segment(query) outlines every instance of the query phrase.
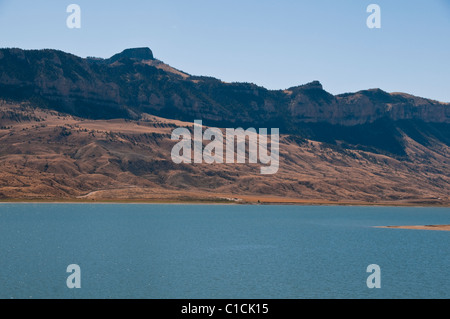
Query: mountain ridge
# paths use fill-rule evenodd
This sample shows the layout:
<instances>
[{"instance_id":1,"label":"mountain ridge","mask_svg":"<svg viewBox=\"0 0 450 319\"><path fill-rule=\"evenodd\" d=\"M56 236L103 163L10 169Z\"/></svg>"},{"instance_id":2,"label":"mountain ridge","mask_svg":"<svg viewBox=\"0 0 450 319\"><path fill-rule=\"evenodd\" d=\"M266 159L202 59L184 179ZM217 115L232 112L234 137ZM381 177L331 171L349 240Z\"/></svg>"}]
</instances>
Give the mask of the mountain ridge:
<instances>
[{"instance_id":1,"label":"mountain ridge","mask_svg":"<svg viewBox=\"0 0 450 319\"><path fill-rule=\"evenodd\" d=\"M423 204L450 205L450 105L404 93L389 93L377 88L335 95L325 91L319 80L282 90L270 90L251 83L225 83L215 78L187 74L156 59L150 49L124 50L108 59L82 58L57 50L0 49L0 199L141 200L204 199L260 202ZM273 176L259 176L259 168L251 165L174 165L169 153L174 143L170 138L173 128L188 127L198 118L206 126L224 128L280 128L280 171Z\"/></svg>"},{"instance_id":2,"label":"mountain ridge","mask_svg":"<svg viewBox=\"0 0 450 319\"><path fill-rule=\"evenodd\" d=\"M301 111L306 104L312 105L315 109L325 106L332 110L335 106L345 109L354 104L367 107L379 107L372 117L366 116L365 121L372 121L383 115L390 116L395 120L400 120L406 117L436 122L449 121L448 104L403 93L391 94L379 89L372 89L335 95L326 92L319 81L315 81L283 90L269 90L257 85L248 83L225 83L215 78L193 77L181 71L187 78L142 62L156 60L150 48L134 48L125 50L107 59L84 59L62 51L46 49L38 50L0 49L0 67L3 72L0 83L3 94L8 85L30 86L34 94L50 101L56 97L67 98L70 93L75 97L77 92L92 90L92 94L96 93L97 98L128 109L130 115L143 108L153 108L152 111L158 112L162 108L178 107L176 101L161 101L161 87L152 82L153 77L168 82L179 89L190 90L193 96L184 97L180 95L173 99L180 99L188 105L194 102L189 98L210 99L222 105L225 101L214 99L212 92L206 92L201 90L222 90L231 95L235 93L238 99L250 99L244 110L258 103L257 111L270 113L275 99L295 118L292 120L301 122L305 119L347 125L354 124L342 114L331 114L336 118L322 117L310 109ZM93 87L82 86L82 80L94 85L115 89L107 84L125 85L127 81L139 86L132 92L124 92L134 90L129 87L115 95L107 91L95 91ZM440 116L433 117L419 109L428 107L438 108ZM134 99L126 93L131 93L154 95L153 101L143 98ZM64 79L66 87L56 86L50 88L54 92L49 92L49 87L55 78L60 81ZM125 78L118 76L117 72L123 72ZM39 64L45 64L46 69L39 68ZM100 114L86 114L90 116L105 116ZM10 69L5 68L5 63L10 64ZM16 76L8 77L14 71ZM393 109L401 109L397 112L392 112ZM266 99L260 100L264 94ZM417 110L409 108L413 105ZM207 104L201 106L207 109ZM223 118L228 114L222 114ZM25 74L28 78L24 79Z\"/></svg>"},{"instance_id":3,"label":"mountain ridge","mask_svg":"<svg viewBox=\"0 0 450 319\"><path fill-rule=\"evenodd\" d=\"M285 90L269 90L251 83L226 83L211 77L193 76L173 68L154 58L153 53L149 48L125 49L108 59L85 59L56 50L36 50L0 49L0 98L16 101L32 101L41 107L89 119L107 119L120 118L137 120L143 113L191 122L196 119L202 119L205 125L225 127L245 126L250 127L279 127L281 132L337 143L330 138L322 138L340 126L340 138L349 143L347 136L348 127L370 126L366 133L374 135L369 139L374 140L385 132L394 132L383 140L393 139L398 141L396 146L383 149L382 144L370 145L380 150L403 154L402 146L397 134L399 121L412 121L428 123L444 124L446 131L450 120L450 105L402 93L392 94L376 89L338 95L333 95L324 90L320 82L315 81ZM367 139L350 142L357 145L367 143Z\"/></svg>"}]
</instances>

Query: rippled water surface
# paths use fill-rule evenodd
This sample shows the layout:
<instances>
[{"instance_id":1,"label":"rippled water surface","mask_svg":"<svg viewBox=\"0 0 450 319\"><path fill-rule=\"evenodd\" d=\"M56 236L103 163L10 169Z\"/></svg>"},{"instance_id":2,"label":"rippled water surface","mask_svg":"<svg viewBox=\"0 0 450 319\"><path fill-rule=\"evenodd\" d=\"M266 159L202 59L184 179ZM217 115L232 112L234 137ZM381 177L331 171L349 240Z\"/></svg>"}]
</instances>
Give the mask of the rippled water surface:
<instances>
[{"instance_id":1,"label":"rippled water surface","mask_svg":"<svg viewBox=\"0 0 450 319\"><path fill-rule=\"evenodd\" d=\"M315 206L140 205L126 204L0 204L0 298L279 298L450 298L450 232L373 228L380 225L411 225L450 224L450 208L343 207ZM68 289L66 267L71 264L78 264L81 269L81 289ZM372 263L381 267L381 289L368 289L366 283L369 274L365 270Z\"/></svg>"}]
</instances>

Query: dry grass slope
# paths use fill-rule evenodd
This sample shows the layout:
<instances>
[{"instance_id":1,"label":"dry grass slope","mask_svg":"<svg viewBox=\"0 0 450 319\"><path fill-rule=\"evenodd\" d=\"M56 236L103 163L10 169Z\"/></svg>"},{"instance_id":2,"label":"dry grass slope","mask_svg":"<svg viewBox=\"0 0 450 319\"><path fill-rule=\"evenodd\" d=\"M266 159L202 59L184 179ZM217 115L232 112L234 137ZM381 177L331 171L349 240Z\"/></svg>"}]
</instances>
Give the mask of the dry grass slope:
<instances>
[{"instance_id":1,"label":"dry grass slope","mask_svg":"<svg viewBox=\"0 0 450 319\"><path fill-rule=\"evenodd\" d=\"M6 200L159 201L191 201L247 203L342 204L423 205L450 205L450 148L439 142L426 147L405 136L407 160L358 150L338 149L316 141L308 140L304 143L298 143L287 135L280 137L280 169L276 175L260 175L260 164L232 164L210 165L206 164L176 165L171 161L170 152L174 142L169 139L174 127L193 124L145 115L138 121L122 120L86 120L32 107L26 104L13 104L2 101L0 107L0 199Z\"/></svg>"}]
</instances>

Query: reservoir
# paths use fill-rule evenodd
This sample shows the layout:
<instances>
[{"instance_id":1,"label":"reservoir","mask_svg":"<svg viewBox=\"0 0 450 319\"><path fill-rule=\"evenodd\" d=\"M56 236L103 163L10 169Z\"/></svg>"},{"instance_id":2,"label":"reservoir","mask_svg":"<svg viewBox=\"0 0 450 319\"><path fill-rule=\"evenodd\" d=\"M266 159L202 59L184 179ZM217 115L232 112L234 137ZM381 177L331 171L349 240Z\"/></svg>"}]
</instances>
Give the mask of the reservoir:
<instances>
[{"instance_id":1,"label":"reservoir","mask_svg":"<svg viewBox=\"0 0 450 319\"><path fill-rule=\"evenodd\" d=\"M146 204L15 204L0 204L0 298L132 298L235 299L372 298L450 298L450 231L375 228L380 226L450 224L450 208L412 207L303 206ZM65 283L68 277L67 266L73 264L80 265L81 289L69 289ZM366 271L368 266L374 264L379 265L381 272L381 288L369 289L365 281L371 274Z\"/></svg>"}]
</instances>

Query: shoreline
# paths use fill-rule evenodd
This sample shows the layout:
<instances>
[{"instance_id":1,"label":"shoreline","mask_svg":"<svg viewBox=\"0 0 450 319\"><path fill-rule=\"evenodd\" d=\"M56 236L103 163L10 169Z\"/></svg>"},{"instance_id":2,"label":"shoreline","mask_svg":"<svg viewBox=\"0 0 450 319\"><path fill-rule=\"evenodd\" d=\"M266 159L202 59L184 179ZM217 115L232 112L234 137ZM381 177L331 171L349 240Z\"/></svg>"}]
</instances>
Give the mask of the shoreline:
<instances>
[{"instance_id":1,"label":"shoreline","mask_svg":"<svg viewBox=\"0 0 450 319\"><path fill-rule=\"evenodd\" d=\"M399 229L418 230L423 230L442 231L450 231L450 225L413 225L409 226L378 226L374 228L394 229Z\"/></svg>"},{"instance_id":2,"label":"shoreline","mask_svg":"<svg viewBox=\"0 0 450 319\"><path fill-rule=\"evenodd\" d=\"M1 199L0 204L157 204L190 205L253 205L308 206L328 206L383 207L425 207L450 208L450 203L434 202L426 202L422 201L418 202L375 202L353 201L346 201L338 202L322 200L307 200L284 198L267 198L255 196L241 196L243 197L231 200L220 198L185 198L179 199L173 198L121 199L63 199L59 198L51 199ZM396 226L384 226L387 227L398 227Z\"/></svg>"}]
</instances>

